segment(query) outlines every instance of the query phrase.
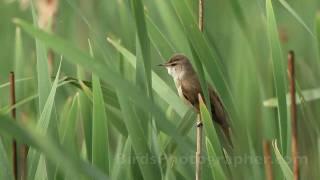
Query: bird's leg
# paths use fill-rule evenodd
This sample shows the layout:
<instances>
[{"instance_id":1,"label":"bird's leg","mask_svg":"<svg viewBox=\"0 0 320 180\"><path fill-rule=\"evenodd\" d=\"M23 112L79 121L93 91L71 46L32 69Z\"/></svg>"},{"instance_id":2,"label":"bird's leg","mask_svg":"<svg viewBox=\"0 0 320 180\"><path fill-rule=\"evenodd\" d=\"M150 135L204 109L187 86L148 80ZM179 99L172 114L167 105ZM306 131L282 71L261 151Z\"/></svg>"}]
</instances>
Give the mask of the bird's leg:
<instances>
[{"instance_id":1,"label":"bird's leg","mask_svg":"<svg viewBox=\"0 0 320 180\"><path fill-rule=\"evenodd\" d=\"M196 125L198 127L202 127L203 125L202 121L200 120L199 119L201 118L198 118Z\"/></svg>"}]
</instances>

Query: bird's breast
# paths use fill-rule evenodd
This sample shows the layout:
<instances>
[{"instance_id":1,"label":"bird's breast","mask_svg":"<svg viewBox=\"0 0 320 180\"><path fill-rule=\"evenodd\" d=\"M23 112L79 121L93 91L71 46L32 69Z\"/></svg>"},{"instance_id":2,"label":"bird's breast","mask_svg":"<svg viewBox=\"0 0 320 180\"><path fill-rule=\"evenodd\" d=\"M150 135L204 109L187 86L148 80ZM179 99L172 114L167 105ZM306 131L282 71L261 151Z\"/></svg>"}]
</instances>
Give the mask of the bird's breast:
<instances>
[{"instance_id":1,"label":"bird's breast","mask_svg":"<svg viewBox=\"0 0 320 180\"><path fill-rule=\"evenodd\" d=\"M183 95L182 88L181 84L182 85L180 80L176 78L174 78L175 85L177 89L179 96L183 98L184 96Z\"/></svg>"},{"instance_id":2,"label":"bird's breast","mask_svg":"<svg viewBox=\"0 0 320 180\"><path fill-rule=\"evenodd\" d=\"M177 87L177 89L179 96L183 98L185 96L183 94L181 85Z\"/></svg>"}]
</instances>

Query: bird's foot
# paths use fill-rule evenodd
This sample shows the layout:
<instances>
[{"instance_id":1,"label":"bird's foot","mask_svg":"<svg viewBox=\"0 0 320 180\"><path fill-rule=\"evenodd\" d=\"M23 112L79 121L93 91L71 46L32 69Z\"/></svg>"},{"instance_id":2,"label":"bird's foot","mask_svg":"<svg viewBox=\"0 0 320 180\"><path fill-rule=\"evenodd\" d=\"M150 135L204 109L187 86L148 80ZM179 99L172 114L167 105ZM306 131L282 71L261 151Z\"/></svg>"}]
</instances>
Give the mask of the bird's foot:
<instances>
[{"instance_id":1,"label":"bird's foot","mask_svg":"<svg viewBox=\"0 0 320 180\"><path fill-rule=\"evenodd\" d=\"M202 127L203 125L204 124L200 121L198 121L196 126L198 127Z\"/></svg>"}]
</instances>

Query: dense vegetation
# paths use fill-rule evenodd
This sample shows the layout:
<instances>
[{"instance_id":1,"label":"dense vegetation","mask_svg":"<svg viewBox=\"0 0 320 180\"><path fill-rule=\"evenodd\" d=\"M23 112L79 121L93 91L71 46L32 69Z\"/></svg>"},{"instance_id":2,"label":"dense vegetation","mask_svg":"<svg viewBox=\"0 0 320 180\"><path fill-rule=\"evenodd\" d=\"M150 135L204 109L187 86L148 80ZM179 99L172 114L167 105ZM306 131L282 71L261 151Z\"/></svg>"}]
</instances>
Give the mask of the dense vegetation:
<instances>
[{"instance_id":1,"label":"dense vegetation","mask_svg":"<svg viewBox=\"0 0 320 180\"><path fill-rule=\"evenodd\" d=\"M201 112L204 123L202 179L266 179L263 147L263 141L271 142L272 169L274 179L292 179L290 103L286 98L289 87L287 72L287 52L292 49L296 55L296 81L298 97L298 141L301 179L318 179L320 175L320 113L319 106L320 90L319 86L320 68L319 48L320 38L319 0L300 1L270 0L205 0L204 31L198 31L198 1L194 0L84 0L46 1L41 4L35 0L2 0L0 6L0 179L13 179L12 156L12 138L16 139L19 145L28 144L27 169L28 179L169 179L195 179L195 147L196 113L178 97L173 81L164 69L155 65L165 62L175 53L183 53L189 57L203 82L208 81L218 92L228 113L232 127L234 148L228 148L217 125L212 123L207 109L202 103ZM8 78L10 70L14 72L16 79L17 117L15 121L9 116L11 111Z\"/></svg>"}]
</instances>

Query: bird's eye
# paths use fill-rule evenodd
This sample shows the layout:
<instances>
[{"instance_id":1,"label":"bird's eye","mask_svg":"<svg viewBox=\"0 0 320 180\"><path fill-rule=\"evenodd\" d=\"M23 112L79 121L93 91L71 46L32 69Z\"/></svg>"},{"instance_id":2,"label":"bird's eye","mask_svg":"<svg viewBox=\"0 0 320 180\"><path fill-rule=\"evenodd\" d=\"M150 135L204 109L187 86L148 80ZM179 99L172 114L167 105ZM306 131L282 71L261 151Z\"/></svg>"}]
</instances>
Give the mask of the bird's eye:
<instances>
[{"instance_id":1,"label":"bird's eye","mask_svg":"<svg viewBox=\"0 0 320 180\"><path fill-rule=\"evenodd\" d=\"M176 66L177 64L178 63L175 63L171 64L171 66Z\"/></svg>"}]
</instances>

